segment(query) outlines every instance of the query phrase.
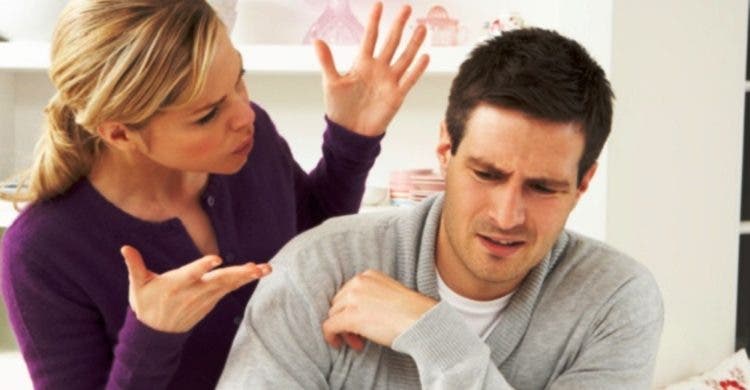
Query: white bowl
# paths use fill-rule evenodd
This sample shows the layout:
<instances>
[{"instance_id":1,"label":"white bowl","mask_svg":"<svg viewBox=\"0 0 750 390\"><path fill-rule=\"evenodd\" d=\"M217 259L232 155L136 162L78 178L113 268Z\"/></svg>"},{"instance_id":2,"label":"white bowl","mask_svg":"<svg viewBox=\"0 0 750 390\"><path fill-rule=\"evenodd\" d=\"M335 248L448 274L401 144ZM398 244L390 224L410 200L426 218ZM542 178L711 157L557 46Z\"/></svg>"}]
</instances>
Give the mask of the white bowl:
<instances>
[{"instance_id":1,"label":"white bowl","mask_svg":"<svg viewBox=\"0 0 750 390\"><path fill-rule=\"evenodd\" d=\"M362 205L368 206L372 206L384 204L387 200L388 196L388 188L384 187L371 186L367 186L364 193L362 201Z\"/></svg>"}]
</instances>

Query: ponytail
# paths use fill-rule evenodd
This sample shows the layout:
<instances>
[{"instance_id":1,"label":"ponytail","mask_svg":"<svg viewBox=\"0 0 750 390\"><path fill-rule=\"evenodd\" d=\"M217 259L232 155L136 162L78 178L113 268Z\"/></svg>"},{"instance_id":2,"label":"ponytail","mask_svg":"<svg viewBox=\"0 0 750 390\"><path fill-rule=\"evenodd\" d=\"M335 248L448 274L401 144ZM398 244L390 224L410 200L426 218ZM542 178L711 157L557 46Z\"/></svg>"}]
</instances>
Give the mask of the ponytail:
<instances>
[{"instance_id":1,"label":"ponytail","mask_svg":"<svg viewBox=\"0 0 750 390\"><path fill-rule=\"evenodd\" d=\"M70 0L63 10L53 35L49 76L57 92L45 108L46 126L35 150L35 160L31 168L15 178L16 192L0 192L0 199L34 203L50 199L63 193L84 176L88 175L104 149L104 142L97 134L97 127L107 121L115 121L137 127L153 117L157 112L186 104L194 100L203 89L215 51L216 39L222 25L210 5L203 0L164 1L160 0Z\"/></svg>"},{"instance_id":2,"label":"ponytail","mask_svg":"<svg viewBox=\"0 0 750 390\"><path fill-rule=\"evenodd\" d=\"M89 173L93 162L100 152L102 144L101 139L94 133L76 123L75 114L72 109L61 102L58 92L50 101L45 109L46 127L35 147L35 160L29 170L18 175L15 179L17 187L16 191L11 193L0 193L0 198L16 202L28 202L33 203L50 199L66 191L73 184L81 178Z\"/></svg>"}]
</instances>

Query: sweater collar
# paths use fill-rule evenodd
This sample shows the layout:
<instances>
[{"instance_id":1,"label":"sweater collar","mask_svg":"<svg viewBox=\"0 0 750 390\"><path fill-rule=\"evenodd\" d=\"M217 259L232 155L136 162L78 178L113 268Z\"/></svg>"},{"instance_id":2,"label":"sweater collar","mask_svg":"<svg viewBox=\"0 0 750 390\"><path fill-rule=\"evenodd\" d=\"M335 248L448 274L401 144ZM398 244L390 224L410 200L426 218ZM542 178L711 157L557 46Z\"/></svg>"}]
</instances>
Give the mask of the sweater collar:
<instances>
[{"instance_id":1,"label":"sweater collar","mask_svg":"<svg viewBox=\"0 0 750 390\"><path fill-rule=\"evenodd\" d=\"M545 280L555 265L563 255L568 244L569 238L568 233L563 230L551 250L539 264L531 270L517 290L510 302L503 312L503 316L498 324L486 339L487 344L495 346L491 352L492 359L498 366L505 361L520 342L523 337L531 319L532 314L537 302Z\"/></svg>"}]
</instances>

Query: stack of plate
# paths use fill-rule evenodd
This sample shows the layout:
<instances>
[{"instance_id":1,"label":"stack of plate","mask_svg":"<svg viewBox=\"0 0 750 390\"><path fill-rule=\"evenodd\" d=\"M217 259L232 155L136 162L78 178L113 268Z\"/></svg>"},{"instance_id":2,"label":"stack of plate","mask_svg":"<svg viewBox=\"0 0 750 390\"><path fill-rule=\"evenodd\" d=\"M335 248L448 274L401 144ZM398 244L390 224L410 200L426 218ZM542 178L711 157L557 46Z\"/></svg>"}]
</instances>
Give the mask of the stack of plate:
<instances>
[{"instance_id":1,"label":"stack of plate","mask_svg":"<svg viewBox=\"0 0 750 390\"><path fill-rule=\"evenodd\" d=\"M430 169L409 169L411 170L392 171L390 177L389 193L392 205L399 206L410 206L436 193L444 190L444 181L442 176Z\"/></svg>"}]
</instances>

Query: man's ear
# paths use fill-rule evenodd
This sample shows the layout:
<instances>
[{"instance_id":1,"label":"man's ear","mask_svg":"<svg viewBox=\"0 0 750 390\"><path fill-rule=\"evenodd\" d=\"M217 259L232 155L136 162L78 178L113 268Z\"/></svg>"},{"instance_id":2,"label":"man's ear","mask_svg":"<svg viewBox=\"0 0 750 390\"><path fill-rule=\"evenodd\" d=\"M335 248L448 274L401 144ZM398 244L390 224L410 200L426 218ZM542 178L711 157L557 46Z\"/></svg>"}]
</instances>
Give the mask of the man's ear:
<instances>
[{"instance_id":1,"label":"man's ear","mask_svg":"<svg viewBox=\"0 0 750 390\"><path fill-rule=\"evenodd\" d=\"M598 163L594 162L591 166L585 173L581 179L577 189L577 200L580 199L581 195L586 192L589 186L590 182L594 175L598 167Z\"/></svg>"},{"instance_id":2,"label":"man's ear","mask_svg":"<svg viewBox=\"0 0 750 390\"><path fill-rule=\"evenodd\" d=\"M141 141L134 131L124 124L120 122L104 122L98 126L97 131L98 134L101 138L109 147L123 151L137 149L137 143Z\"/></svg>"},{"instance_id":3,"label":"man's ear","mask_svg":"<svg viewBox=\"0 0 750 390\"><path fill-rule=\"evenodd\" d=\"M438 144L436 150L437 157L440 165L441 172L444 178L446 173L448 164L452 155L451 150L452 145L445 121L443 119L440 126L440 135Z\"/></svg>"}]
</instances>

